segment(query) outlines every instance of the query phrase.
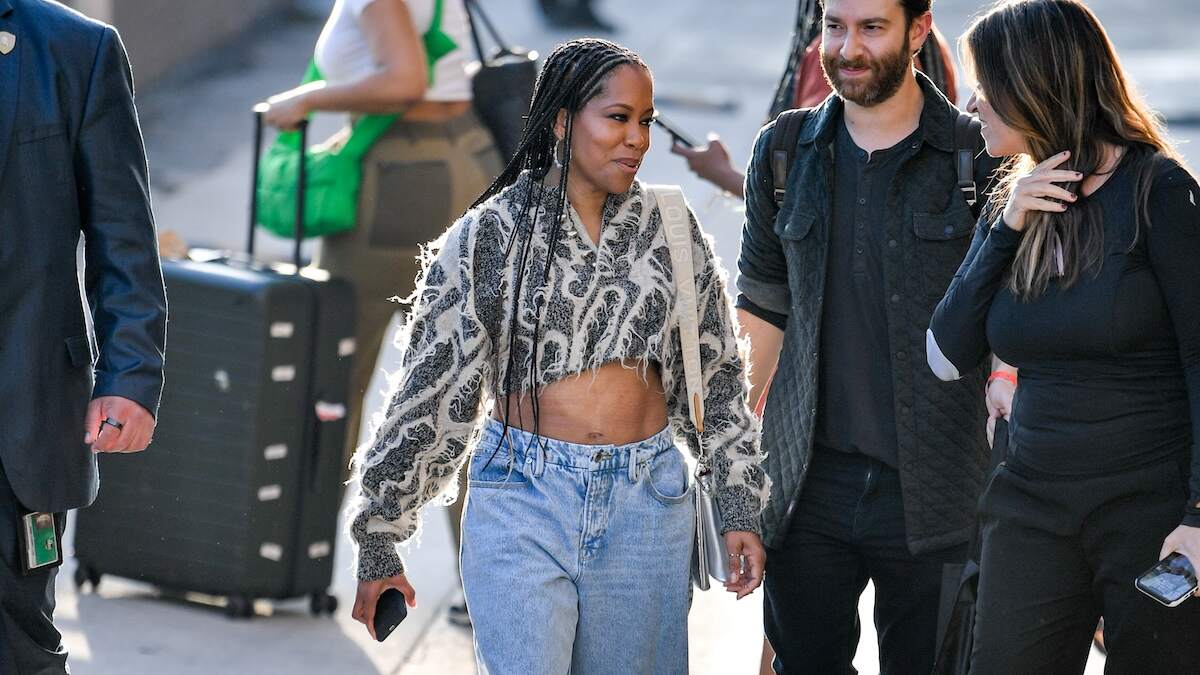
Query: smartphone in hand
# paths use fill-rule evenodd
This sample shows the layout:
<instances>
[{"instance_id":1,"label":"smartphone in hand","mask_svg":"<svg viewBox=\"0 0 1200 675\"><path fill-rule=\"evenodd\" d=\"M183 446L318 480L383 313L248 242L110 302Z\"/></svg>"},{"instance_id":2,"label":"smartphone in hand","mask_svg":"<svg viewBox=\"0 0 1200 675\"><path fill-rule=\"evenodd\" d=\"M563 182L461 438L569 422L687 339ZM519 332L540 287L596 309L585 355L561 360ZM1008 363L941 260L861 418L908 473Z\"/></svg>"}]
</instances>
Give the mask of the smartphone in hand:
<instances>
[{"instance_id":1,"label":"smartphone in hand","mask_svg":"<svg viewBox=\"0 0 1200 675\"><path fill-rule=\"evenodd\" d=\"M404 595L398 590L394 588L388 588L378 596L374 617L374 629L377 641L382 642L394 631L407 616L407 608Z\"/></svg>"},{"instance_id":2,"label":"smartphone in hand","mask_svg":"<svg viewBox=\"0 0 1200 675\"><path fill-rule=\"evenodd\" d=\"M664 129L672 138L673 142L684 146L688 148L694 148L699 147L698 143L668 122L661 116L656 116L653 121Z\"/></svg>"},{"instance_id":3,"label":"smartphone in hand","mask_svg":"<svg viewBox=\"0 0 1200 675\"><path fill-rule=\"evenodd\" d=\"M1193 566L1187 557L1177 552L1173 552L1135 580L1135 588L1167 607L1177 606L1193 595L1198 587L1198 580Z\"/></svg>"}]
</instances>

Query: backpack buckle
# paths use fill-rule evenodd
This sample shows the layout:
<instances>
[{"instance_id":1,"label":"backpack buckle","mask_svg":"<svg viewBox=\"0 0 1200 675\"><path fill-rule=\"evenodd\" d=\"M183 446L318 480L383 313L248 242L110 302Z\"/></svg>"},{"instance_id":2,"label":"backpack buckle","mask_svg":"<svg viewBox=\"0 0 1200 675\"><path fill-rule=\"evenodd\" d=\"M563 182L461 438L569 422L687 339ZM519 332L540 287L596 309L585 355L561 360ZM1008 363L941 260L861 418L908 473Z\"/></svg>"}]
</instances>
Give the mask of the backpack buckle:
<instances>
[{"instance_id":1,"label":"backpack buckle","mask_svg":"<svg viewBox=\"0 0 1200 675\"><path fill-rule=\"evenodd\" d=\"M776 203L777 207L781 208L784 202L786 193L786 188L774 188L774 199Z\"/></svg>"},{"instance_id":2,"label":"backpack buckle","mask_svg":"<svg viewBox=\"0 0 1200 675\"><path fill-rule=\"evenodd\" d=\"M960 189L963 193L969 207L974 207L977 202L977 189L976 184L973 182L966 185L961 185Z\"/></svg>"}]
</instances>

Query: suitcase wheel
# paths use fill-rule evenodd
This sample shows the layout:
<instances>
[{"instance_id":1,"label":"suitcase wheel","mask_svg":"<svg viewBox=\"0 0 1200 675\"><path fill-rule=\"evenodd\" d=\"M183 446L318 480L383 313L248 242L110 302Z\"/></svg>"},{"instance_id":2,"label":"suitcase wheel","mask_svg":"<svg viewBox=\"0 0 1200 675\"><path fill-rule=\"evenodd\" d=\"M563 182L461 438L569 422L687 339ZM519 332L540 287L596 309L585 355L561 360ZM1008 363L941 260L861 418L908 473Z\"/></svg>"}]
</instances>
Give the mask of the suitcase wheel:
<instances>
[{"instance_id":1,"label":"suitcase wheel","mask_svg":"<svg viewBox=\"0 0 1200 675\"><path fill-rule=\"evenodd\" d=\"M226 615L232 619L244 619L252 617L254 613L253 600L244 596L236 595L227 597L227 603L225 609Z\"/></svg>"},{"instance_id":2,"label":"suitcase wheel","mask_svg":"<svg viewBox=\"0 0 1200 675\"><path fill-rule=\"evenodd\" d=\"M323 614L327 614L331 616L336 612L338 605L338 601L336 597L326 592L318 592L310 595L310 611L315 616L319 616Z\"/></svg>"},{"instance_id":3,"label":"suitcase wheel","mask_svg":"<svg viewBox=\"0 0 1200 675\"><path fill-rule=\"evenodd\" d=\"M81 561L77 561L77 566L74 572L73 579L77 590L83 592L85 585L90 584L92 592L96 592L101 579L101 574L93 568Z\"/></svg>"}]
</instances>

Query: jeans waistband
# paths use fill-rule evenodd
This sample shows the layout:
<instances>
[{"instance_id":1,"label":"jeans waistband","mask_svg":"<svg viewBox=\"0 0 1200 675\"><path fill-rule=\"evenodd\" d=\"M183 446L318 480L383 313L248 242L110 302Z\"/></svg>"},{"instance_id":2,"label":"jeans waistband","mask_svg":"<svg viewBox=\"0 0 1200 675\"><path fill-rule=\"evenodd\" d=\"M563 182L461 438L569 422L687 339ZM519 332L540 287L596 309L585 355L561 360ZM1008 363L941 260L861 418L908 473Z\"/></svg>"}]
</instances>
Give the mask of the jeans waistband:
<instances>
[{"instance_id":1,"label":"jeans waistband","mask_svg":"<svg viewBox=\"0 0 1200 675\"><path fill-rule=\"evenodd\" d=\"M598 445L573 443L544 436L537 436L530 432L509 426L503 446L497 454L497 458L506 456L510 453L517 464L534 463L535 473L540 473L545 464L589 471L628 470L632 479L636 479L656 455L674 449L673 436L669 426L649 438L623 445L608 444ZM477 452L489 455L500 445L501 433L504 427L502 422L488 418L484 426Z\"/></svg>"}]
</instances>

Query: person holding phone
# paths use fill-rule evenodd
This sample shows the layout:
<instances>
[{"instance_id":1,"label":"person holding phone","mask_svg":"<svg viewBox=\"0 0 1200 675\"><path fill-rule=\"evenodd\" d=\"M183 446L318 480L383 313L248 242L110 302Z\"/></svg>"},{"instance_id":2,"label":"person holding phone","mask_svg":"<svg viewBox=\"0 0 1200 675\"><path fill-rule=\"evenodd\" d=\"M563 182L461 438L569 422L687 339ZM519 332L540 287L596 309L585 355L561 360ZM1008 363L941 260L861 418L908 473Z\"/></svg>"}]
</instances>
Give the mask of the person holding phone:
<instances>
[{"instance_id":1,"label":"person holding phone","mask_svg":"<svg viewBox=\"0 0 1200 675\"><path fill-rule=\"evenodd\" d=\"M933 316L927 338L928 363L939 377L952 381L992 353L1019 368L1021 381L1011 410L1008 460L994 475L980 503L984 537L971 673L1083 673L1097 617L1104 615L1108 672L1193 672L1200 660L1200 601L1167 608L1135 590L1134 580L1170 552L1200 561L1200 279L1200 188L1166 138L1160 122L1135 93L1099 20L1081 0L1022 0L1002 3L975 21L962 40L966 59L978 84L970 104L979 114L989 155L1014 155L1003 168L991 208L979 221L970 251Z\"/></svg>"},{"instance_id":2,"label":"person holding phone","mask_svg":"<svg viewBox=\"0 0 1200 675\"><path fill-rule=\"evenodd\" d=\"M770 484L761 467L756 421L746 405L746 385L722 269L689 209L704 387L702 432L690 422L683 366L671 257L657 204L635 177L649 148L654 108L651 72L638 55L607 40L583 39L561 44L548 56L539 75L522 141L505 171L430 249L407 324L397 339L404 352L387 405L355 463L359 492L350 530L357 547L358 589L353 615L373 632L377 599L388 587L400 590L412 605L416 596L396 547L417 531L421 506L452 488L455 471L467 460L470 491L463 522L462 575L481 673L686 673L691 554L696 536L688 466L674 439L685 439L695 454L701 432L712 461L727 553L737 564L725 587L743 598L762 583L765 554L757 529Z\"/></svg>"}]
</instances>

